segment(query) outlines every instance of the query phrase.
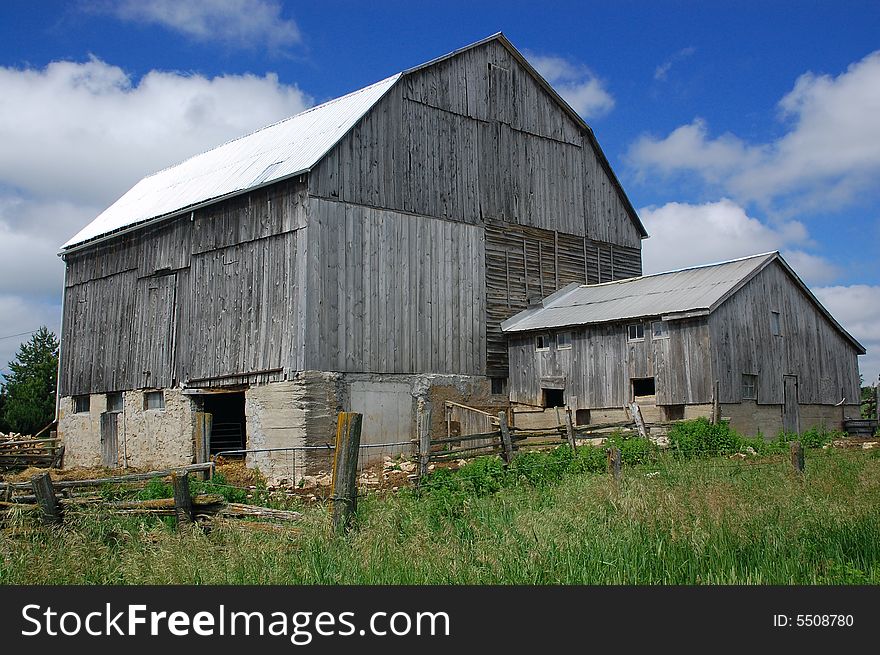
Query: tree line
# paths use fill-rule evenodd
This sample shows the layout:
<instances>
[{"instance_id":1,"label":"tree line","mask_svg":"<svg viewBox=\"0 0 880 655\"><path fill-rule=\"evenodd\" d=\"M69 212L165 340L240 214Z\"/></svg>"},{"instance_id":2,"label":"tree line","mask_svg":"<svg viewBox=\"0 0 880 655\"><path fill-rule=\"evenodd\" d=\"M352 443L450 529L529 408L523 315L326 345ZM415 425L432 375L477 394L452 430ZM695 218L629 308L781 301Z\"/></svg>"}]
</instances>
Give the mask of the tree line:
<instances>
[{"instance_id":1,"label":"tree line","mask_svg":"<svg viewBox=\"0 0 880 655\"><path fill-rule=\"evenodd\" d=\"M34 434L53 421L55 416L59 343L55 334L44 326L32 334L29 340L20 344L14 358L8 365L8 370L0 387L0 433L16 432L25 435Z\"/></svg>"}]
</instances>

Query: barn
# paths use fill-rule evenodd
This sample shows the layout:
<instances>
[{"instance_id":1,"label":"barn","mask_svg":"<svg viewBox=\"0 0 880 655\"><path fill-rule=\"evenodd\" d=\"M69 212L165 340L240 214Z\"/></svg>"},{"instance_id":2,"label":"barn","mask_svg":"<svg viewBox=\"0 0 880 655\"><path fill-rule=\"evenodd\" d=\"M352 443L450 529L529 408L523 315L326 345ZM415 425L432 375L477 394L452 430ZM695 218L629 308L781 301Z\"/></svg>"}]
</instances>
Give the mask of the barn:
<instances>
[{"instance_id":1,"label":"barn","mask_svg":"<svg viewBox=\"0 0 880 655\"><path fill-rule=\"evenodd\" d=\"M646 232L589 127L500 33L203 153L143 179L61 247L66 266L59 387L58 435L65 441L65 466L175 466L227 450L248 449L247 461L273 479L295 479L326 462L326 451L286 450L332 444L338 409L364 413L363 444L403 444L412 438L417 421L429 418L432 429L445 432L443 405L448 400L488 407L507 404L508 350L501 322L569 283L602 283L641 275L641 242ZM364 451L372 456L408 448L401 445Z\"/></svg>"},{"instance_id":2,"label":"barn","mask_svg":"<svg viewBox=\"0 0 880 655\"><path fill-rule=\"evenodd\" d=\"M621 419L624 405L636 400L646 415L658 421L709 416L715 392L733 427L746 434L776 435L780 430L801 431L818 425L840 430L845 416L859 417L859 374L857 357L866 350L836 322L777 251L715 264L599 284L571 284L502 323L502 328L509 336L510 400L525 407L570 406L581 424Z\"/></svg>"}]
</instances>

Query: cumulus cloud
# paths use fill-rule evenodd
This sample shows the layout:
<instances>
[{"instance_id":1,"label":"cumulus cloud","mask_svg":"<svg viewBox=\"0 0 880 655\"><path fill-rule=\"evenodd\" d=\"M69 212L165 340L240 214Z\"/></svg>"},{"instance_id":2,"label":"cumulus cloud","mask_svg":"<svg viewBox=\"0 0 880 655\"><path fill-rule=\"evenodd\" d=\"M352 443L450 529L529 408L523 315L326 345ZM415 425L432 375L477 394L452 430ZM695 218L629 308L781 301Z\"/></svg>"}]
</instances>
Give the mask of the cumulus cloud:
<instances>
[{"instance_id":1,"label":"cumulus cloud","mask_svg":"<svg viewBox=\"0 0 880 655\"><path fill-rule=\"evenodd\" d=\"M56 61L41 69L0 68L0 183L32 193L81 203L108 204L142 176L230 139L303 110L312 100L298 88L280 83L276 75L224 75L212 78L176 72L151 71L136 82L120 68L93 57L85 62Z\"/></svg>"},{"instance_id":2,"label":"cumulus cloud","mask_svg":"<svg viewBox=\"0 0 880 655\"><path fill-rule=\"evenodd\" d=\"M541 55L527 51L526 55L529 61L535 68L572 107L584 119L599 117L608 113L614 106L614 99L606 89L603 82L586 66L558 56L550 55Z\"/></svg>"},{"instance_id":3,"label":"cumulus cloud","mask_svg":"<svg viewBox=\"0 0 880 655\"><path fill-rule=\"evenodd\" d=\"M780 118L787 126L787 132L778 139L765 143L750 143L732 134L711 136L706 122L698 118L689 124L678 127L665 137L643 136L632 145L627 157L641 175L685 173L700 177L741 201L771 202L784 197L791 210L837 208L854 200L864 189L873 189L880 169L880 72L880 50L852 64L837 77L807 73L799 77L793 88L778 103ZM800 195L793 201L792 194Z\"/></svg>"},{"instance_id":4,"label":"cumulus cloud","mask_svg":"<svg viewBox=\"0 0 880 655\"><path fill-rule=\"evenodd\" d=\"M295 86L282 84L274 74L207 77L176 72L152 71L137 81L120 68L93 57L84 62L56 61L43 68L0 68L0 210L0 337L47 325L57 331L64 266L56 254L59 246L144 176L227 141L301 111L311 104L311 98ZM0 371L4 368L21 339L0 339Z\"/></svg>"},{"instance_id":5,"label":"cumulus cloud","mask_svg":"<svg viewBox=\"0 0 880 655\"><path fill-rule=\"evenodd\" d=\"M877 383L880 372L880 301L880 286L863 285L859 284L848 286L837 286L817 287L812 289L817 298L848 331L866 348L867 354L859 358L860 368L866 384Z\"/></svg>"},{"instance_id":6,"label":"cumulus cloud","mask_svg":"<svg viewBox=\"0 0 880 655\"><path fill-rule=\"evenodd\" d=\"M103 3L96 6L124 21L161 26L202 42L219 41L233 46L245 48L265 48L269 50L283 50L301 42L301 35L298 27L292 19L282 17L282 4L272 0L191 0L183 2L179 0L123 0L112 4Z\"/></svg>"},{"instance_id":7,"label":"cumulus cloud","mask_svg":"<svg viewBox=\"0 0 880 655\"><path fill-rule=\"evenodd\" d=\"M809 283L826 283L835 279L839 273L833 265L820 256L808 253L804 249L812 246L806 227L798 221L789 221L774 227L748 215L745 209L730 199L723 199L717 202L698 204L671 202L659 207L645 207L638 211L651 237L643 243L643 257L645 273L651 273L720 261L771 251L779 250L803 279Z\"/></svg>"}]
</instances>

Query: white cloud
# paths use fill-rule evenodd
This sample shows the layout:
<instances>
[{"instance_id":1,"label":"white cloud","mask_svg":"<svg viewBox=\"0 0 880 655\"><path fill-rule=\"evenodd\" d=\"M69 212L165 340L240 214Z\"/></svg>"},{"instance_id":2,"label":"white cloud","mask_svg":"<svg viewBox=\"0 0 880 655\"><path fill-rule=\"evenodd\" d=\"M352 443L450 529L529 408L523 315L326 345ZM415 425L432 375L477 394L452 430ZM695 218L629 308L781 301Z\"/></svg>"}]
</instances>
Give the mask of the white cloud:
<instances>
[{"instance_id":1,"label":"white cloud","mask_svg":"<svg viewBox=\"0 0 880 655\"><path fill-rule=\"evenodd\" d=\"M16 187L29 193L81 203L108 204L144 175L230 139L303 110L312 100L296 87L281 84L276 75L225 75L212 78L175 72L151 71L137 82L121 69L93 57L85 63L53 62L43 69L0 68L0 184Z\"/></svg>"},{"instance_id":2,"label":"white cloud","mask_svg":"<svg viewBox=\"0 0 880 655\"><path fill-rule=\"evenodd\" d=\"M673 55L662 64L655 68L654 79L658 81L665 81L671 68L677 63L693 55L697 48L690 46L685 48L684 48Z\"/></svg>"},{"instance_id":3,"label":"white cloud","mask_svg":"<svg viewBox=\"0 0 880 655\"><path fill-rule=\"evenodd\" d=\"M672 202L659 207L645 207L638 211L651 237L643 243L644 272L650 273L715 262L771 251L779 250L802 278L809 283L826 283L835 279L838 274L837 269L823 258L803 250L812 245L805 226L797 221L790 221L774 227L748 215L741 206L729 199L723 199L717 202L694 204Z\"/></svg>"},{"instance_id":4,"label":"white cloud","mask_svg":"<svg viewBox=\"0 0 880 655\"><path fill-rule=\"evenodd\" d=\"M607 114L614 106L614 99L605 88L604 83L585 66L558 56L538 54L526 51L527 59L579 115L585 119L598 117Z\"/></svg>"},{"instance_id":5,"label":"white cloud","mask_svg":"<svg viewBox=\"0 0 880 655\"><path fill-rule=\"evenodd\" d=\"M31 330L45 324L57 331L64 266L56 254L59 246L145 175L298 112L310 105L311 99L295 86L281 84L276 75L228 75L211 78L175 72L153 71L136 81L120 68L94 58L84 62L54 62L41 69L0 68L0 216L0 336ZM0 370L5 366L21 339L0 339Z\"/></svg>"},{"instance_id":6,"label":"white cloud","mask_svg":"<svg viewBox=\"0 0 880 655\"><path fill-rule=\"evenodd\" d=\"M858 197L860 191L874 188L880 168L880 70L880 50L850 65L847 70L836 77L806 73L797 80L793 89L779 101L780 116L788 125L788 131L779 139L766 143L749 143L731 134L710 137L707 123L699 119L676 129L663 139L645 135L635 142L629 152L629 158L643 177L654 172L663 174L682 172L702 177L704 181L717 185L740 201L770 202L793 194L801 194L797 200L788 199L790 210L840 207Z\"/></svg>"},{"instance_id":7,"label":"white cloud","mask_svg":"<svg viewBox=\"0 0 880 655\"><path fill-rule=\"evenodd\" d=\"M812 290L819 300L846 329L866 348L867 354L859 358L860 368L866 384L876 383L880 374L880 310L880 286L862 285L858 284L849 286L833 286L812 288Z\"/></svg>"},{"instance_id":8,"label":"white cloud","mask_svg":"<svg viewBox=\"0 0 880 655\"><path fill-rule=\"evenodd\" d=\"M99 5L124 21L159 25L203 42L216 41L243 48L260 48L265 46L267 50L282 50L300 42L301 35L295 21L282 17L282 3L271 0L123 0L111 5Z\"/></svg>"}]
</instances>

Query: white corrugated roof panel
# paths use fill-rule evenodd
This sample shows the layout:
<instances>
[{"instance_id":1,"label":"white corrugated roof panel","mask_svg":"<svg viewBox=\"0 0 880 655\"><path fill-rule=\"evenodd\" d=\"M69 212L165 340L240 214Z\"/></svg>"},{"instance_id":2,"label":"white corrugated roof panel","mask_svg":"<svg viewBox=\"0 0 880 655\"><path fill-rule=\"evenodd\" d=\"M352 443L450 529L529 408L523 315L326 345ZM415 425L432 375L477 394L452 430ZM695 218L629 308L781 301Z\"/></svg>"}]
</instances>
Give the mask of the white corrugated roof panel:
<instances>
[{"instance_id":1,"label":"white corrugated roof panel","mask_svg":"<svg viewBox=\"0 0 880 655\"><path fill-rule=\"evenodd\" d=\"M144 178L61 247L66 249L116 231L160 217L177 213L191 207L310 170L400 78L399 73L372 85L320 105L289 118L229 142Z\"/></svg>"},{"instance_id":2,"label":"white corrugated roof panel","mask_svg":"<svg viewBox=\"0 0 880 655\"><path fill-rule=\"evenodd\" d=\"M723 298L779 254L773 252L715 264L594 285L572 285L548 297L540 307L526 309L501 324L504 332L519 332L568 326L604 323L634 318L709 311Z\"/></svg>"}]
</instances>

